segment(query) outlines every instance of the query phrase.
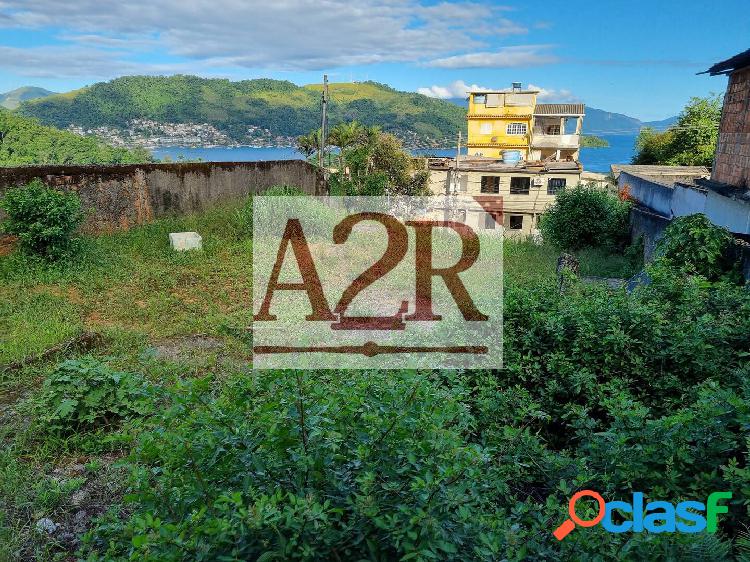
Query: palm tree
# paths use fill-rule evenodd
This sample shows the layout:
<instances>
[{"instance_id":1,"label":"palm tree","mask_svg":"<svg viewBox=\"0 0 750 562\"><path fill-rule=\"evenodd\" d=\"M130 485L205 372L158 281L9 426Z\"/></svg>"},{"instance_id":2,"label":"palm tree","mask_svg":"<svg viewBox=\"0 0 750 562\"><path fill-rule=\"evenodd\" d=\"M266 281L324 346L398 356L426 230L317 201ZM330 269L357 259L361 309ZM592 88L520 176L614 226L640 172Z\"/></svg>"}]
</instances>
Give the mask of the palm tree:
<instances>
[{"instance_id":1,"label":"palm tree","mask_svg":"<svg viewBox=\"0 0 750 562\"><path fill-rule=\"evenodd\" d=\"M331 128L328 139L331 144L339 148L339 171L343 177L344 159L344 154L347 149L359 142L363 134L363 127L358 121L353 121L348 123L340 123Z\"/></svg>"},{"instance_id":2,"label":"palm tree","mask_svg":"<svg viewBox=\"0 0 750 562\"><path fill-rule=\"evenodd\" d=\"M296 142L298 150L303 153L306 157L307 160L320 149L321 130L317 129L306 134L299 136Z\"/></svg>"}]
</instances>

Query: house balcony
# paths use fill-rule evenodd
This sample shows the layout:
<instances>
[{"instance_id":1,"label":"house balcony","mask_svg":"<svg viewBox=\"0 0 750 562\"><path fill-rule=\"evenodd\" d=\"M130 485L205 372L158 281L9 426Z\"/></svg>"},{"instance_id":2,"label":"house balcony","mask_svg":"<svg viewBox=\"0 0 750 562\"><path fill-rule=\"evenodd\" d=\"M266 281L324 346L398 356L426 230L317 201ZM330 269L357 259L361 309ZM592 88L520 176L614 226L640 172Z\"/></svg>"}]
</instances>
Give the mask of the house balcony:
<instances>
[{"instance_id":1,"label":"house balcony","mask_svg":"<svg viewBox=\"0 0 750 562\"><path fill-rule=\"evenodd\" d=\"M564 149L570 149L577 150L580 146L580 134L564 134L552 135L535 133L532 138L531 146L535 148Z\"/></svg>"}]
</instances>

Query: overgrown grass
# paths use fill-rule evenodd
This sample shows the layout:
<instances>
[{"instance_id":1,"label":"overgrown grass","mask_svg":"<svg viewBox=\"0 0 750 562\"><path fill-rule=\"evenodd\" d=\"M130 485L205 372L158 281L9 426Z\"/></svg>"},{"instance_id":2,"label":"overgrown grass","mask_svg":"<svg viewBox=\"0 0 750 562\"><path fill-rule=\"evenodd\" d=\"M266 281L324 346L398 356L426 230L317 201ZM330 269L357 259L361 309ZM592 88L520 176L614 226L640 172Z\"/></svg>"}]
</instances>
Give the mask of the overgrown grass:
<instances>
[{"instance_id":1,"label":"overgrown grass","mask_svg":"<svg viewBox=\"0 0 750 562\"><path fill-rule=\"evenodd\" d=\"M248 348L245 329L248 324L251 286L251 215L249 205L232 205L191 216L167 218L125 232L81 238L76 254L68 261L50 264L17 252L0 258L0 367L42 352L86 330L103 333L106 344L92 353L117 369L139 373L162 388L171 388L182 381L195 378L207 380L200 402L224 391L225 381L247 381ZM37 399L42 379L51 372L57 360L76 356L72 352L8 372L0 371L0 560L64 558L75 550L75 543L66 543L57 532L52 539L35 531L35 523L44 516L67 525L83 509L89 518L119 504L123 483L115 462L127 454L138 435L152 426L149 416L124 423L114 423L93 432L61 436L40 431L24 401ZM523 287L542 285L554 279L557 251L547 246L508 241L503 249L506 284ZM176 253L169 248L168 232L197 231L203 236L203 251ZM591 259L590 270L603 277L609 275L610 260L601 254ZM74 504L75 493L94 487L102 497L84 506ZM78 466L93 467L81 473L70 468Z\"/></svg>"}]
</instances>

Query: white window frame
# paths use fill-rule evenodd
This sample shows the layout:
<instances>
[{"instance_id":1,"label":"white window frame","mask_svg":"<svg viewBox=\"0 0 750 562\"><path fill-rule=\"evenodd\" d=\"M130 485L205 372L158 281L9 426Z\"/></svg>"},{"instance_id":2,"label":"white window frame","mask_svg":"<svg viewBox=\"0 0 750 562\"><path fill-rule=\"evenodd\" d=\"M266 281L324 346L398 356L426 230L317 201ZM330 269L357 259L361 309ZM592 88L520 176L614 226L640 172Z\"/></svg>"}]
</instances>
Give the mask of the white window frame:
<instances>
[{"instance_id":1,"label":"white window frame","mask_svg":"<svg viewBox=\"0 0 750 562\"><path fill-rule=\"evenodd\" d=\"M480 123L480 131L479 129L480 134L486 135L490 135L494 132L493 131L492 123Z\"/></svg>"},{"instance_id":2,"label":"white window frame","mask_svg":"<svg viewBox=\"0 0 750 562\"><path fill-rule=\"evenodd\" d=\"M507 124L506 131L506 135L522 136L526 136L528 129L526 123L511 122Z\"/></svg>"}]
</instances>

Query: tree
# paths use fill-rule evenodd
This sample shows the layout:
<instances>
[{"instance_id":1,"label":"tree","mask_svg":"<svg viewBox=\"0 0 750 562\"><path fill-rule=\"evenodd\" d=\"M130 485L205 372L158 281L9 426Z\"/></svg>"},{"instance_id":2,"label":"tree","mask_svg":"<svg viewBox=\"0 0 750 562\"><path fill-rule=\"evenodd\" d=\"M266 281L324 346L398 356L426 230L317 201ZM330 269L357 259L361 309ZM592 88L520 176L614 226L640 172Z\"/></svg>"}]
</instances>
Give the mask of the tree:
<instances>
[{"instance_id":1,"label":"tree","mask_svg":"<svg viewBox=\"0 0 750 562\"><path fill-rule=\"evenodd\" d=\"M636 144L636 154L633 160L634 164L696 165L711 166L717 141L722 105L720 96L713 95L705 98L693 97L682 111L676 124L666 131L660 133L650 128L644 128L639 134Z\"/></svg>"},{"instance_id":2,"label":"tree","mask_svg":"<svg viewBox=\"0 0 750 562\"><path fill-rule=\"evenodd\" d=\"M321 130L318 129L297 137L297 147L300 152L304 154L307 159L308 159L320 149Z\"/></svg>"},{"instance_id":3,"label":"tree","mask_svg":"<svg viewBox=\"0 0 750 562\"><path fill-rule=\"evenodd\" d=\"M347 122L336 124L329 132L328 140L330 144L339 148L339 175L343 178L344 170L345 154L348 149L360 141L362 137L363 131L361 124L356 121Z\"/></svg>"},{"instance_id":4,"label":"tree","mask_svg":"<svg viewBox=\"0 0 750 562\"><path fill-rule=\"evenodd\" d=\"M565 189L558 193L555 202L541 217L540 228L546 240L565 250L575 251L588 247L615 247L624 245L629 233L628 216L630 204L600 189L579 184L571 190Z\"/></svg>"}]
</instances>

